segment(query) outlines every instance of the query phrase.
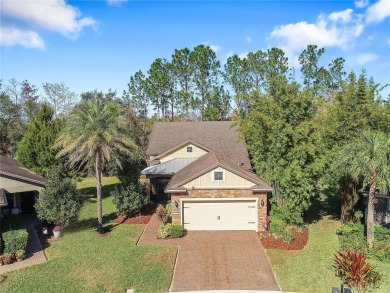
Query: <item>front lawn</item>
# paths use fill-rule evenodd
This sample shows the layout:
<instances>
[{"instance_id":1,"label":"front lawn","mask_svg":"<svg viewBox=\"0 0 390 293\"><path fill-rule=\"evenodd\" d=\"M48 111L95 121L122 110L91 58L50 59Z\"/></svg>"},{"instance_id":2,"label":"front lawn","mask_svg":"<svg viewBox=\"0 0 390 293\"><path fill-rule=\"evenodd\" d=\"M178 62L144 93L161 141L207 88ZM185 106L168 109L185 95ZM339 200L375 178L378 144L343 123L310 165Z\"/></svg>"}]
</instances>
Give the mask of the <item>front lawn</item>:
<instances>
[{"instance_id":1,"label":"front lawn","mask_svg":"<svg viewBox=\"0 0 390 293\"><path fill-rule=\"evenodd\" d=\"M317 222L309 225L309 240L307 245L304 249L296 251L290 251L271 249L266 251L270 259L278 281L283 291L330 293L333 286L340 287L340 280L334 276L333 259L333 254L340 246L336 232L337 227L340 225L339 221L334 219L330 216L325 216ZM380 287L373 292L381 293L390 292L390 263L371 260L367 260L376 266L379 272L383 275Z\"/></svg>"},{"instance_id":2,"label":"front lawn","mask_svg":"<svg viewBox=\"0 0 390 293\"><path fill-rule=\"evenodd\" d=\"M140 247L135 245L143 229L143 225L126 224L116 225L110 222L116 215L110 192L118 182L116 178L103 178L103 212L105 227L113 229L110 234L103 237L96 233L96 214L97 210L95 188L95 178L89 178L78 184L78 189L83 193L84 201L77 224L66 229L63 236L58 241L52 242L45 252L49 260L49 262L7 274L5 280L0 284L1 292L105 292L123 292L128 288L135 288L137 292L159 292L166 291L170 285L176 253L176 247Z\"/></svg>"}]
</instances>

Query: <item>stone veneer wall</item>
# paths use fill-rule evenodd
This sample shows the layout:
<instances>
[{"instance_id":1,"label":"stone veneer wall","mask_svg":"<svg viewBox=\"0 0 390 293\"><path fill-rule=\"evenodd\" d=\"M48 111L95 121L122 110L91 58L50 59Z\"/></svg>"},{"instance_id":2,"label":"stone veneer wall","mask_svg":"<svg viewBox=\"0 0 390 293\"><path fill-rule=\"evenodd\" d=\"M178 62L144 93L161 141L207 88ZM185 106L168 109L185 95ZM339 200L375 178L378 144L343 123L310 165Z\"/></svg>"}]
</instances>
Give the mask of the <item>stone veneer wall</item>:
<instances>
[{"instance_id":1,"label":"stone veneer wall","mask_svg":"<svg viewBox=\"0 0 390 293\"><path fill-rule=\"evenodd\" d=\"M249 189L230 189L226 190L222 189L213 189L201 190L188 190L188 194L172 194L171 198L172 208L172 220L173 224L181 224L181 211L180 198L244 198L259 198L258 203L258 230L263 232L267 213L267 193L260 193L254 192ZM261 207L261 202L262 198L264 202L264 207ZM175 206L175 200L178 204L178 207Z\"/></svg>"}]
</instances>

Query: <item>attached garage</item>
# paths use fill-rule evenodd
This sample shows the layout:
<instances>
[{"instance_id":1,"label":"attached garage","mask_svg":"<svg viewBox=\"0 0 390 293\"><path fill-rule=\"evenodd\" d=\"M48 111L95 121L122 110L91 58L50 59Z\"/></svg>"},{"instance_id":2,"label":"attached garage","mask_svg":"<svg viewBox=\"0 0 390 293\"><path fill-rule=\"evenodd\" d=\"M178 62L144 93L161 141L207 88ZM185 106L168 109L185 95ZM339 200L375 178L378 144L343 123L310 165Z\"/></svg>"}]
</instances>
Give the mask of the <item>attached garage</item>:
<instances>
[{"instance_id":1,"label":"attached garage","mask_svg":"<svg viewBox=\"0 0 390 293\"><path fill-rule=\"evenodd\" d=\"M256 198L246 199L242 198L230 199L224 199L182 199L181 203L182 207L182 223L187 230L252 230L257 231L258 225L258 201Z\"/></svg>"}]
</instances>

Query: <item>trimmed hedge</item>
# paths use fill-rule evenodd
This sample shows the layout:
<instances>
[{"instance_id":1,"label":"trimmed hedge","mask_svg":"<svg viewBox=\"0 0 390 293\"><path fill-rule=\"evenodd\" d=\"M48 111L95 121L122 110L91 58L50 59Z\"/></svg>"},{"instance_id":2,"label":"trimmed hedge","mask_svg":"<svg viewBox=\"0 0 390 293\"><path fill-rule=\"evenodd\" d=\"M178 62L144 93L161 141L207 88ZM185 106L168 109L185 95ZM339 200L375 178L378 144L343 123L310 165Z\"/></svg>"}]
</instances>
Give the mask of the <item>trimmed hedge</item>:
<instances>
[{"instance_id":1,"label":"trimmed hedge","mask_svg":"<svg viewBox=\"0 0 390 293\"><path fill-rule=\"evenodd\" d=\"M184 231L184 227L181 225L172 225L171 228L171 236L174 238L178 238L182 237Z\"/></svg>"},{"instance_id":2,"label":"trimmed hedge","mask_svg":"<svg viewBox=\"0 0 390 293\"><path fill-rule=\"evenodd\" d=\"M28 235L27 230L23 229L19 230L15 230L6 232L2 234L2 236L4 243L4 252L7 253L13 253L19 250L25 250L27 245L28 237Z\"/></svg>"},{"instance_id":3,"label":"trimmed hedge","mask_svg":"<svg viewBox=\"0 0 390 293\"><path fill-rule=\"evenodd\" d=\"M20 216L16 215L8 215L2 222L2 237L4 245L4 253L10 253L8 254L14 253L19 250L26 250L27 243L28 239L28 233Z\"/></svg>"},{"instance_id":4,"label":"trimmed hedge","mask_svg":"<svg viewBox=\"0 0 390 293\"><path fill-rule=\"evenodd\" d=\"M158 232L158 236L163 239L166 238L170 236L173 238L178 238L182 237L184 231L184 227L181 225L174 225L170 223L166 224L160 224L160 226Z\"/></svg>"}]
</instances>

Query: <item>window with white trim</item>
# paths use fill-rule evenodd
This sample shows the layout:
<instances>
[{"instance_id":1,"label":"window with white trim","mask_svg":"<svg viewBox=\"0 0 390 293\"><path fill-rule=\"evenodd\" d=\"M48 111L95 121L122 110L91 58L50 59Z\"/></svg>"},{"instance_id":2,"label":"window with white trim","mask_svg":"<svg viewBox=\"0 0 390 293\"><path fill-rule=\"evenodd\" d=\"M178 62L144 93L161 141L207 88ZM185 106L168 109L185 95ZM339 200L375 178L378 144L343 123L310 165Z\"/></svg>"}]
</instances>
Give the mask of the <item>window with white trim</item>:
<instances>
[{"instance_id":1,"label":"window with white trim","mask_svg":"<svg viewBox=\"0 0 390 293\"><path fill-rule=\"evenodd\" d=\"M214 181L223 181L224 179L224 173L221 171L214 171L213 178Z\"/></svg>"},{"instance_id":2,"label":"window with white trim","mask_svg":"<svg viewBox=\"0 0 390 293\"><path fill-rule=\"evenodd\" d=\"M192 146L187 146L187 153L192 153L193 151L193 150Z\"/></svg>"}]
</instances>

